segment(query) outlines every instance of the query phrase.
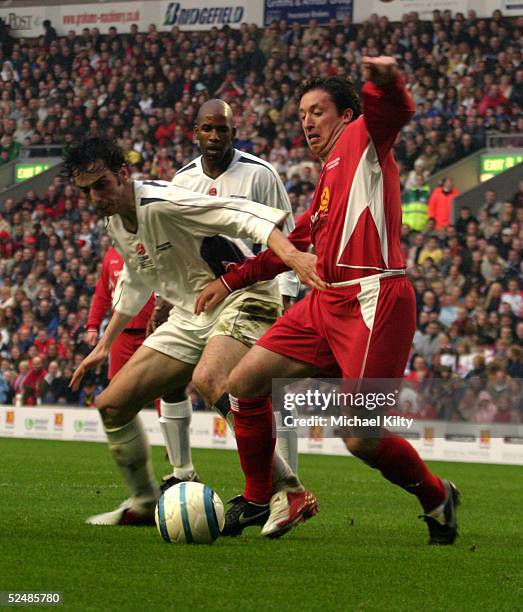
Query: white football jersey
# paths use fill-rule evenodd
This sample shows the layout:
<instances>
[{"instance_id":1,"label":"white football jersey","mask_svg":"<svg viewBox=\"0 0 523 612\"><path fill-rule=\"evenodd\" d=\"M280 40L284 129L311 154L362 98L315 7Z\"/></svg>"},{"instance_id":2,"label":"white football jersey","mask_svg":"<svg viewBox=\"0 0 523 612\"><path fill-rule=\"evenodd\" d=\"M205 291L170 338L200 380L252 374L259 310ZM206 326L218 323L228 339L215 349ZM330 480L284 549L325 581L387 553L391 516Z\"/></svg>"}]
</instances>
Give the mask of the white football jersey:
<instances>
[{"instance_id":1,"label":"white football jersey","mask_svg":"<svg viewBox=\"0 0 523 612\"><path fill-rule=\"evenodd\" d=\"M229 166L221 175L214 179L206 175L203 169L201 156L197 158L178 171L172 181L174 185L187 188L193 191L214 196L251 200L289 213L285 220L282 230L285 235L289 234L295 227L290 201L284 186L275 168L267 162L253 155L235 149L233 158ZM299 282L294 272L290 271L277 276L282 295L296 297L299 291ZM244 240L249 249L253 249L253 240Z\"/></svg>"},{"instance_id":2,"label":"white football jersey","mask_svg":"<svg viewBox=\"0 0 523 612\"><path fill-rule=\"evenodd\" d=\"M220 306L197 317L193 314L196 297L207 284L225 272L226 263L242 261L245 255L242 237L264 245L275 226L281 224L288 213L255 202L230 198L218 198L193 192L164 181L133 181L138 228L136 233L126 231L121 216L116 214L108 218L107 231L125 260L113 298L113 307L116 311L133 316L140 312L153 291L173 304L180 317L196 327L205 327L219 315ZM276 281L255 284L249 291L267 299L280 299Z\"/></svg>"}]
</instances>

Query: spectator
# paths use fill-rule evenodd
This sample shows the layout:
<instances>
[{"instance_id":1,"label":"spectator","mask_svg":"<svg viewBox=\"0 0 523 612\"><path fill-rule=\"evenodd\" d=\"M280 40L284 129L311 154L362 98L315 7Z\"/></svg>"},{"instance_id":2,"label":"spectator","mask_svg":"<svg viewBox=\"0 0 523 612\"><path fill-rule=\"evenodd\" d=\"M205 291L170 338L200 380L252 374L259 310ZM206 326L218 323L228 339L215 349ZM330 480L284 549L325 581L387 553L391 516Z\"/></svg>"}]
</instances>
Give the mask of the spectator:
<instances>
[{"instance_id":1,"label":"spectator","mask_svg":"<svg viewBox=\"0 0 523 612\"><path fill-rule=\"evenodd\" d=\"M495 190L490 189L485 192L485 201L481 207L479 211L486 211L489 217L497 217L500 215L502 208L502 202L497 200L497 195Z\"/></svg>"},{"instance_id":2,"label":"spectator","mask_svg":"<svg viewBox=\"0 0 523 612\"><path fill-rule=\"evenodd\" d=\"M488 391L481 391L478 396L476 403L472 420L474 423L485 424L493 423L495 419L497 410Z\"/></svg>"},{"instance_id":3,"label":"spectator","mask_svg":"<svg viewBox=\"0 0 523 612\"><path fill-rule=\"evenodd\" d=\"M456 230L459 235L465 235L467 226L469 222L477 223L477 219L473 216L469 207L464 205L459 211L457 219L455 225Z\"/></svg>"},{"instance_id":4,"label":"spectator","mask_svg":"<svg viewBox=\"0 0 523 612\"><path fill-rule=\"evenodd\" d=\"M430 363L432 360L432 356L438 352L439 346L440 324L436 321L430 321L427 325L425 333L420 333L416 332L413 343L415 351L424 358L426 362Z\"/></svg>"},{"instance_id":5,"label":"spectator","mask_svg":"<svg viewBox=\"0 0 523 612\"><path fill-rule=\"evenodd\" d=\"M428 205L428 216L434 219L436 224L436 229L449 226L451 222L452 207L454 199L459 193L458 189L454 189L452 178L448 177L443 180L442 186L435 188L430 197Z\"/></svg>"},{"instance_id":6,"label":"spectator","mask_svg":"<svg viewBox=\"0 0 523 612\"><path fill-rule=\"evenodd\" d=\"M84 382L83 388L80 391L79 400L80 406L91 407L95 408L95 399L98 394L102 392L102 388L96 386L94 380L89 379Z\"/></svg>"},{"instance_id":7,"label":"spectator","mask_svg":"<svg viewBox=\"0 0 523 612\"><path fill-rule=\"evenodd\" d=\"M481 274L487 282L492 282L498 279L499 269L500 267L502 272L506 268L506 263L498 254L497 249L494 245L486 247L485 253L482 259L480 268Z\"/></svg>"},{"instance_id":8,"label":"spectator","mask_svg":"<svg viewBox=\"0 0 523 612\"><path fill-rule=\"evenodd\" d=\"M49 361L48 370L44 377L40 379L39 388L39 396L41 399L43 404L48 404L52 405L59 404L65 404L67 400L67 396L68 392L67 387L67 382L59 370L59 366L57 360Z\"/></svg>"},{"instance_id":9,"label":"spectator","mask_svg":"<svg viewBox=\"0 0 523 612\"><path fill-rule=\"evenodd\" d=\"M417 175L413 186L404 190L402 198L402 222L406 224L414 231L424 231L428 217L428 203L430 191L429 187L425 182L423 175Z\"/></svg>"},{"instance_id":10,"label":"spectator","mask_svg":"<svg viewBox=\"0 0 523 612\"><path fill-rule=\"evenodd\" d=\"M511 310L515 317L523 317L523 292L521 289L520 283L517 278L512 278L507 281L507 290L501 294L501 303L509 303Z\"/></svg>"},{"instance_id":11,"label":"spectator","mask_svg":"<svg viewBox=\"0 0 523 612\"><path fill-rule=\"evenodd\" d=\"M418 260L419 265L423 266L429 258L433 263L438 264L442 259L444 254L442 249L438 245L437 239L434 237L430 237L427 242L425 246L421 250Z\"/></svg>"},{"instance_id":12,"label":"spectator","mask_svg":"<svg viewBox=\"0 0 523 612\"><path fill-rule=\"evenodd\" d=\"M24 405L35 405L40 402L40 381L44 378L47 373L43 365L42 357L34 356L31 366L23 382L23 401Z\"/></svg>"}]
</instances>

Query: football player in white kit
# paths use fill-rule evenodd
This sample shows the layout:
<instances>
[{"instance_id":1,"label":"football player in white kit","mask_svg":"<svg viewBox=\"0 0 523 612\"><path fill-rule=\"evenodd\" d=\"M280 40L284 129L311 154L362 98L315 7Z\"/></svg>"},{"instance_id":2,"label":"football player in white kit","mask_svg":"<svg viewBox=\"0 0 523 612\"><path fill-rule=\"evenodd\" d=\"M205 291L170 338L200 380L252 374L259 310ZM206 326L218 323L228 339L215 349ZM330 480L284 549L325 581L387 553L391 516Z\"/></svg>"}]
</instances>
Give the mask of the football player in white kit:
<instances>
[{"instance_id":1,"label":"football player in white kit","mask_svg":"<svg viewBox=\"0 0 523 612\"><path fill-rule=\"evenodd\" d=\"M286 235L295 228L290 202L284 186L277 172L272 165L250 154L234 149L233 144L236 132L230 106L222 100L212 99L203 104L199 110L194 128L194 133L202 154L177 172L172 181L174 185L212 196L252 200L288 212L282 231ZM178 441L172 438L172 446L178 448L175 456L170 458L173 465L172 477L164 477L165 485L198 478L192 462L190 442L191 402L185 396L185 391L181 389L175 401L161 403L161 426L175 418L177 426L171 428ZM193 373L193 383L209 403L225 388L226 378L223 368L219 366L223 353L223 336L217 336L209 341L205 353ZM218 240L209 258L209 249L201 253L219 277L224 271L221 261L239 261L254 254L250 249L258 250L259 245L253 245L252 240L243 240L246 246L235 253L229 251L230 243L226 242L221 245L223 252L217 258ZM281 415L277 414L278 448L295 473L297 469L297 428L283 427ZM285 305L289 305L299 290L299 284L293 272L288 272L276 277ZM233 428L233 423L228 394L224 393L214 405ZM246 313L246 326L249 318L257 330L257 312ZM157 314L169 309L161 303L154 309ZM160 313L159 320L164 321Z\"/></svg>"},{"instance_id":2,"label":"football player in white kit","mask_svg":"<svg viewBox=\"0 0 523 612\"><path fill-rule=\"evenodd\" d=\"M169 393L186 385L209 340L216 335L224 336L224 351L216 358L222 368L230 362L230 370L238 360L238 354L248 350L244 342L252 344L269 327L280 312L281 304L276 286L264 283L232 295L218 307L197 317L194 313L195 297L217 274L202 257L202 250L214 251L216 241L220 246L231 237L231 251L235 246L234 237L249 237L256 243L267 244L310 286L324 287L316 273L314 257L296 250L276 227L285 219L285 212L247 200L206 196L160 181L134 181L130 179L121 149L107 139L91 138L66 152L65 164L76 185L86 193L99 214L108 217L107 230L123 257L125 263L114 294L113 315L102 338L73 374L71 386L77 389L86 371L101 364L107 357L111 344L154 291L174 305L168 320L150 336L98 397L96 403L101 415L112 455L122 472L131 496L116 510L92 517L87 521L93 524L152 524L158 490L152 469L147 439L137 414L143 406L161 395L169 402ZM274 480L284 482L283 486L301 486L287 464L280 458L274 464ZM264 523L268 510L261 507L245 520L245 525ZM258 329L254 331L251 318L244 326L244 312L256 311ZM169 453L174 453L167 428L163 428Z\"/></svg>"}]
</instances>

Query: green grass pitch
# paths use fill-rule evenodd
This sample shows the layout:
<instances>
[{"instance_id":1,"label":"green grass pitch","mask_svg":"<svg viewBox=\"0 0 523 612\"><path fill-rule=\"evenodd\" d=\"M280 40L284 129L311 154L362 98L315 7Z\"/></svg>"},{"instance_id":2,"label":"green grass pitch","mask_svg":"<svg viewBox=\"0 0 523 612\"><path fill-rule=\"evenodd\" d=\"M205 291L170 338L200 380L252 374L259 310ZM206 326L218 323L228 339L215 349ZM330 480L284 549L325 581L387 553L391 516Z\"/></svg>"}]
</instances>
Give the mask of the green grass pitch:
<instances>
[{"instance_id":1,"label":"green grass pitch","mask_svg":"<svg viewBox=\"0 0 523 612\"><path fill-rule=\"evenodd\" d=\"M318 497L322 512L278 541L264 541L254 527L237 539L220 539L212 546L166 545L154 528L100 527L82 524L86 516L116 507L126 494L106 448L103 444L0 439L0 590L40 591L57 590L64 591L64 610L121 611L226 611L385 610L523 610L523 480L521 467L448 463L432 463L434 471L454 480L461 489L463 504L459 513L461 534L455 547L428 547L425 523L418 519L418 500L383 480L379 473L348 457L300 456L300 475ZM241 491L242 480L237 455L232 451L196 450L193 457L203 480L216 489L224 501ZM163 451L155 447L153 453L158 476L168 470Z\"/></svg>"}]
</instances>

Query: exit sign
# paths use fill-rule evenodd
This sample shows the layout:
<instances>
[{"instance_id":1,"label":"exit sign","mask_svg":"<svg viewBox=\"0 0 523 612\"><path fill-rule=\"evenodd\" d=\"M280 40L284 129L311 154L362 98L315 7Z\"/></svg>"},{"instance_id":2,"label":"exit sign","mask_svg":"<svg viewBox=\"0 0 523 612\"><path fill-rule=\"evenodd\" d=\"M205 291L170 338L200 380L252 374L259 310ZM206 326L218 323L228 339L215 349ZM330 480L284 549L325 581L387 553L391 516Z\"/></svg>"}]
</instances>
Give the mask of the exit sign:
<instances>
[{"instance_id":1,"label":"exit sign","mask_svg":"<svg viewBox=\"0 0 523 612\"><path fill-rule=\"evenodd\" d=\"M47 170L52 167L52 164L46 163L18 163L16 166L16 171L15 178L16 182L22 182L26 180L30 179Z\"/></svg>"},{"instance_id":2,"label":"exit sign","mask_svg":"<svg viewBox=\"0 0 523 612\"><path fill-rule=\"evenodd\" d=\"M494 176L508 170L523 161L523 154L485 154L481 156L481 167L480 178L481 182L488 180Z\"/></svg>"}]
</instances>

